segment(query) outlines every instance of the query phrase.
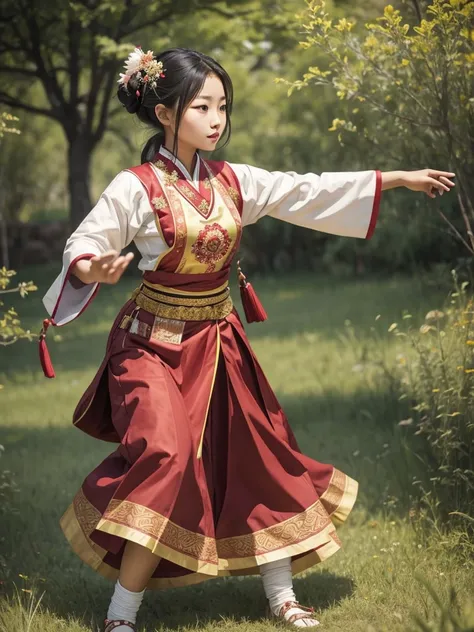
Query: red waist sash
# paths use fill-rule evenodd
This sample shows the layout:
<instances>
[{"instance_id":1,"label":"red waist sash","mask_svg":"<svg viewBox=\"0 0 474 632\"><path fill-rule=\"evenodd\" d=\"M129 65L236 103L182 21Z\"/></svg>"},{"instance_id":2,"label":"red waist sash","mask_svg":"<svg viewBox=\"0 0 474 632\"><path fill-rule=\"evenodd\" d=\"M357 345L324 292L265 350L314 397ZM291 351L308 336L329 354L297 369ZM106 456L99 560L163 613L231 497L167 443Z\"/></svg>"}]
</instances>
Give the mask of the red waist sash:
<instances>
[{"instance_id":1,"label":"red waist sash","mask_svg":"<svg viewBox=\"0 0 474 632\"><path fill-rule=\"evenodd\" d=\"M151 271L146 271L143 275L143 280L150 284L162 286L172 291L173 289L185 292L203 292L216 290L228 284L230 268L226 268L220 271L212 273L194 274L183 274L167 272L161 270Z\"/></svg>"}]
</instances>

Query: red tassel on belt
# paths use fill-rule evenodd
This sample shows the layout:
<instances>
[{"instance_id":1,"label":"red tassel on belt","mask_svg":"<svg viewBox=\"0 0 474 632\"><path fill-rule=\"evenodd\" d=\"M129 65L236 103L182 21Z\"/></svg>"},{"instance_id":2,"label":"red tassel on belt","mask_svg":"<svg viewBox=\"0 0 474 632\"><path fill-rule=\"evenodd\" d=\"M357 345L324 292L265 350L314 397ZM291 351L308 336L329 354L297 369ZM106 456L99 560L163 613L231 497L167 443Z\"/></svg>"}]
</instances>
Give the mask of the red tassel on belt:
<instances>
[{"instance_id":1,"label":"red tassel on belt","mask_svg":"<svg viewBox=\"0 0 474 632\"><path fill-rule=\"evenodd\" d=\"M267 314L250 282L248 282L240 267L240 263L238 260L237 267L241 298L247 322L249 323L256 322L264 322L267 318Z\"/></svg>"},{"instance_id":2,"label":"red tassel on belt","mask_svg":"<svg viewBox=\"0 0 474 632\"><path fill-rule=\"evenodd\" d=\"M43 369L44 375L48 378L54 378L55 374L48 349L46 343L46 333L49 326L54 323L52 319L44 319L42 328L39 335L39 354L41 365Z\"/></svg>"}]
</instances>

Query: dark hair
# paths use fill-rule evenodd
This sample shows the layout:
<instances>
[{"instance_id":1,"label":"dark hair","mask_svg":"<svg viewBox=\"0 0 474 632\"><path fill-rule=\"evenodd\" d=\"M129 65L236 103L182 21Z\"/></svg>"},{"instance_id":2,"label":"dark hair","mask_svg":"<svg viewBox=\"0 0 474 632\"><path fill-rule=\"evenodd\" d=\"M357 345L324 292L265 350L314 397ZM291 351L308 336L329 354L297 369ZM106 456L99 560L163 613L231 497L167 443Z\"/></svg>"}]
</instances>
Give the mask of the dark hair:
<instances>
[{"instance_id":1,"label":"dark hair","mask_svg":"<svg viewBox=\"0 0 474 632\"><path fill-rule=\"evenodd\" d=\"M176 107L176 123L173 153L176 154L177 146L178 131L182 116L190 102L197 96L208 76L214 74L222 81L226 100L227 118L226 127L224 131L226 138L224 146L230 141L231 127L230 116L232 111L233 95L233 86L230 76L218 62L212 58L195 50L183 48L173 48L154 56L155 61L162 62L164 77L160 77L155 88L148 87L144 90L143 85L138 82L136 76L132 76L127 85L119 85L117 96L129 113L136 114L141 121L153 126L159 131L148 140L141 154L141 162L144 163L152 160L164 140L164 127L156 117L155 106L160 103L169 108ZM137 89L141 95L137 97Z\"/></svg>"}]
</instances>

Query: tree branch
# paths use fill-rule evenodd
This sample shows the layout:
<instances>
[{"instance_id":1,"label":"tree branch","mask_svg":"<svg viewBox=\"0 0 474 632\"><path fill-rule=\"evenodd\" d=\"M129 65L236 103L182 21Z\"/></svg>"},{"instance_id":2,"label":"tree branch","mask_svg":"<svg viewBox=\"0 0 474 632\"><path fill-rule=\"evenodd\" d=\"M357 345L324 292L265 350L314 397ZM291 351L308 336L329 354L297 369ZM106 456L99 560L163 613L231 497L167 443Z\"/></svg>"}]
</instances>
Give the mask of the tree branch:
<instances>
[{"instance_id":1,"label":"tree branch","mask_svg":"<svg viewBox=\"0 0 474 632\"><path fill-rule=\"evenodd\" d=\"M53 110L48 110L43 108L39 108L23 102L11 96L4 92L0 91L0 103L2 103L9 106L27 111L31 113L44 115L55 120L59 120L58 116L54 112Z\"/></svg>"},{"instance_id":2,"label":"tree branch","mask_svg":"<svg viewBox=\"0 0 474 632\"><path fill-rule=\"evenodd\" d=\"M68 8L68 23L67 27L69 55L68 63L69 73L69 96L71 105L75 106L78 95L78 87L80 72L78 51L79 47L80 32L80 28L77 22L73 19L73 15L71 7Z\"/></svg>"},{"instance_id":3,"label":"tree branch","mask_svg":"<svg viewBox=\"0 0 474 632\"><path fill-rule=\"evenodd\" d=\"M474 251L472 247L466 241L461 234L448 218L445 215L440 209L437 209L439 214L442 218L448 225L453 232L459 239L469 251L472 255L474 255Z\"/></svg>"},{"instance_id":4,"label":"tree branch","mask_svg":"<svg viewBox=\"0 0 474 632\"><path fill-rule=\"evenodd\" d=\"M0 66L0 73L17 74L33 77L39 77L38 71L32 70L27 69L23 67L18 67Z\"/></svg>"},{"instance_id":5,"label":"tree branch","mask_svg":"<svg viewBox=\"0 0 474 632\"><path fill-rule=\"evenodd\" d=\"M162 21L166 20L177 12L171 9L156 16L151 20L149 18L140 23L136 25L130 25L130 28L122 30L120 37L121 38L128 36L142 29L153 26L157 24Z\"/></svg>"},{"instance_id":6,"label":"tree branch","mask_svg":"<svg viewBox=\"0 0 474 632\"><path fill-rule=\"evenodd\" d=\"M41 51L40 31L37 23L31 12L24 18L28 26L31 44L31 56L37 67L40 78L43 84L48 98L53 108L58 108L58 119L60 118L59 113L62 107L62 112L65 116L66 102L63 93L54 72L48 72Z\"/></svg>"},{"instance_id":7,"label":"tree branch","mask_svg":"<svg viewBox=\"0 0 474 632\"><path fill-rule=\"evenodd\" d=\"M109 68L108 75L106 78L106 84L103 90L103 99L98 123L93 135L94 141L97 142L101 139L105 131L107 124L108 112L110 105L112 94L116 81L116 74L118 63L120 63L115 61L108 61Z\"/></svg>"}]
</instances>

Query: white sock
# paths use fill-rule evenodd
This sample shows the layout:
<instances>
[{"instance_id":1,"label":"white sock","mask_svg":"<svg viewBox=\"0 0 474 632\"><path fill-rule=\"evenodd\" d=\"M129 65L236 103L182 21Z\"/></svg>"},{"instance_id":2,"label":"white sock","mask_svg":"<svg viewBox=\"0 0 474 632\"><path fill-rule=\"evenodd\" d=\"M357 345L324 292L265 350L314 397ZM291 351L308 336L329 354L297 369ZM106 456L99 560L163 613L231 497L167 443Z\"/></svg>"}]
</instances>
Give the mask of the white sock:
<instances>
[{"instance_id":1,"label":"white sock","mask_svg":"<svg viewBox=\"0 0 474 632\"><path fill-rule=\"evenodd\" d=\"M119 580L116 581L114 593L111 600L107 615L107 619L112 620L125 620L135 624L137 613L142 602L145 591L139 592L133 592L128 590L121 585ZM130 627L126 626L119 626L114 629L114 632L130 632Z\"/></svg>"},{"instance_id":2,"label":"white sock","mask_svg":"<svg viewBox=\"0 0 474 632\"><path fill-rule=\"evenodd\" d=\"M287 602L296 601L296 599L293 588L291 566L291 558L287 558L277 561L264 564L260 566L260 571L262 578L264 590L272 611L277 616L282 606ZM317 620L308 616L308 618L301 619L294 621L292 625L296 627L313 627L319 624ZM287 620L294 614L309 614L300 608L296 607L289 609L283 617Z\"/></svg>"}]
</instances>

